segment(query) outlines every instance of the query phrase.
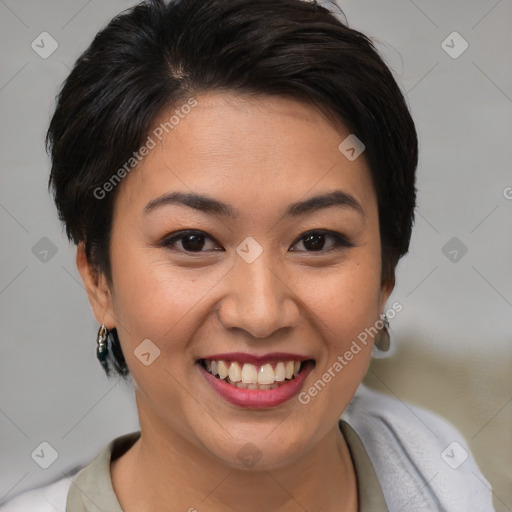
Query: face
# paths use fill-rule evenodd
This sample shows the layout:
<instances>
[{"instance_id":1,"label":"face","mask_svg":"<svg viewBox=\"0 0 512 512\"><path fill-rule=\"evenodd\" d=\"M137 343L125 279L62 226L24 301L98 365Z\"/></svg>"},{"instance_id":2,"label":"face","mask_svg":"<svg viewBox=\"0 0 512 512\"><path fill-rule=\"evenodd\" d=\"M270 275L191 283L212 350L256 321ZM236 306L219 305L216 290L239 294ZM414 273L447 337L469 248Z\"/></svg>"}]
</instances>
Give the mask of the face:
<instances>
[{"instance_id":1,"label":"face","mask_svg":"<svg viewBox=\"0 0 512 512\"><path fill-rule=\"evenodd\" d=\"M258 468L276 468L305 454L337 427L337 421L365 375L371 355L371 342L352 344L367 327L375 325L391 291L380 285L381 255L377 201L364 155L351 162L337 148L350 133L342 127L334 127L313 107L284 98L256 98L210 93L196 96L197 105L159 140L150 132L157 145L120 184L115 203L110 251L113 284L106 294L103 276L97 283L92 302L98 322L117 328L124 354L135 383L141 429L231 467L243 467L243 450L258 450ZM166 111L155 122L156 128L173 114ZM87 278L82 259L81 272Z\"/></svg>"}]
</instances>

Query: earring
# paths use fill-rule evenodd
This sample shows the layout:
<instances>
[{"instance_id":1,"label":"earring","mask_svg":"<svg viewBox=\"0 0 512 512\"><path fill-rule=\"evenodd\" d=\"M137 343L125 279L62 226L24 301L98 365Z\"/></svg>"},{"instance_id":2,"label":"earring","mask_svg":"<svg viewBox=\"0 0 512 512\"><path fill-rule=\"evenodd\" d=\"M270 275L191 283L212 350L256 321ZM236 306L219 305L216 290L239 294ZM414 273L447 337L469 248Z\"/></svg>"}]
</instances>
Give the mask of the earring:
<instances>
[{"instance_id":1,"label":"earring","mask_svg":"<svg viewBox=\"0 0 512 512\"><path fill-rule=\"evenodd\" d=\"M109 332L103 323L98 332L97 339L97 357L99 361L103 363L106 359L108 354L108 347L107 343Z\"/></svg>"},{"instance_id":2,"label":"earring","mask_svg":"<svg viewBox=\"0 0 512 512\"><path fill-rule=\"evenodd\" d=\"M389 325L389 321L386 315L384 313L381 317L383 322L383 326L375 337L374 344L377 349L384 352L389 350L390 346L390 336L388 331Z\"/></svg>"}]
</instances>

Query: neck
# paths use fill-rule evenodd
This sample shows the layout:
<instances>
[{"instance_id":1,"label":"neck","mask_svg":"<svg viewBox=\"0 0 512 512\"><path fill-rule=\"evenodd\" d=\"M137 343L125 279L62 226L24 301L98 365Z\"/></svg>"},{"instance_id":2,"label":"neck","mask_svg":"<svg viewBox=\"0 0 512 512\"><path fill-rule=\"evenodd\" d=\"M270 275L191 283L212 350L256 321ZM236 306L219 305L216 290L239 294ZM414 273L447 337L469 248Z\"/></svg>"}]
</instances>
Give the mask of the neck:
<instances>
[{"instance_id":1,"label":"neck","mask_svg":"<svg viewBox=\"0 0 512 512\"><path fill-rule=\"evenodd\" d=\"M259 470L255 468L244 470L234 469L215 457L166 429L155 420L145 422L141 420L141 437L127 452L111 463L112 484L124 512L165 511L169 510L223 512L237 510L248 512L258 512L269 509L285 512L308 511L336 511L357 512L357 490L356 477L346 442L336 424L323 439L301 458L286 466L269 470Z\"/></svg>"}]
</instances>

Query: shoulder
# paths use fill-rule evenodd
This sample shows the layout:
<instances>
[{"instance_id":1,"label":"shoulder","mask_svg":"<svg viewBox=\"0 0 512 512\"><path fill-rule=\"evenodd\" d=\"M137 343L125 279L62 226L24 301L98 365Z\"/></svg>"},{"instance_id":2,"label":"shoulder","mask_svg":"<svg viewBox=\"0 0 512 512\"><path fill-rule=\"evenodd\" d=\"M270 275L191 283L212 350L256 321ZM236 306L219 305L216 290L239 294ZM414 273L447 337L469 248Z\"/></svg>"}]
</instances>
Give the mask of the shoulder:
<instances>
[{"instance_id":1,"label":"shoulder","mask_svg":"<svg viewBox=\"0 0 512 512\"><path fill-rule=\"evenodd\" d=\"M66 512L66 504L67 496L73 475L66 477L44 486L24 492L13 498L6 503L0 506L0 512Z\"/></svg>"},{"instance_id":2,"label":"shoulder","mask_svg":"<svg viewBox=\"0 0 512 512\"><path fill-rule=\"evenodd\" d=\"M461 433L447 420L434 413L361 385L353 399L342 416L352 427L360 437L374 467L390 509L413 512L438 510L449 512L494 512L491 487L479 469Z\"/></svg>"}]
</instances>

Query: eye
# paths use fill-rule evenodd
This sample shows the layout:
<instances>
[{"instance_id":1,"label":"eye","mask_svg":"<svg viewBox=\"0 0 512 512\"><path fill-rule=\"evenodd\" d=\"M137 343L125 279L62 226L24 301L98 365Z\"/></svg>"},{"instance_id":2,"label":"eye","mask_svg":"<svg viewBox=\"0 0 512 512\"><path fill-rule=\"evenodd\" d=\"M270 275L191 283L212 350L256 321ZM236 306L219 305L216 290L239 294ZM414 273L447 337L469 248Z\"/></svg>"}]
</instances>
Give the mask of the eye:
<instances>
[{"instance_id":1,"label":"eye","mask_svg":"<svg viewBox=\"0 0 512 512\"><path fill-rule=\"evenodd\" d=\"M326 230L315 230L304 233L295 244L301 243L306 248L306 252L324 252L334 250L338 248L347 248L355 246L339 233ZM325 249L326 241L329 237L332 241L329 248ZM290 249L295 252L297 250Z\"/></svg>"},{"instance_id":2,"label":"eye","mask_svg":"<svg viewBox=\"0 0 512 512\"><path fill-rule=\"evenodd\" d=\"M212 242L219 247L214 240L203 232L194 230L187 230L169 235L162 240L161 246L174 250L180 250L186 252L197 252L195 253L207 252L203 250L208 240ZM181 243L181 248L176 246ZM221 248L219 249L212 249L215 250L225 250Z\"/></svg>"},{"instance_id":3,"label":"eye","mask_svg":"<svg viewBox=\"0 0 512 512\"><path fill-rule=\"evenodd\" d=\"M224 251L216 241L204 232L195 230L185 230L166 236L162 241L160 245L168 249L181 251L187 253L197 253L206 252L209 250L219 251ZM348 248L354 245L339 233L326 230L314 230L305 233L294 243L292 247L300 243L304 246L305 250L289 249L293 252L325 252L342 248ZM208 242L210 242L214 245L208 249ZM331 244L325 242L330 238Z\"/></svg>"}]
</instances>

